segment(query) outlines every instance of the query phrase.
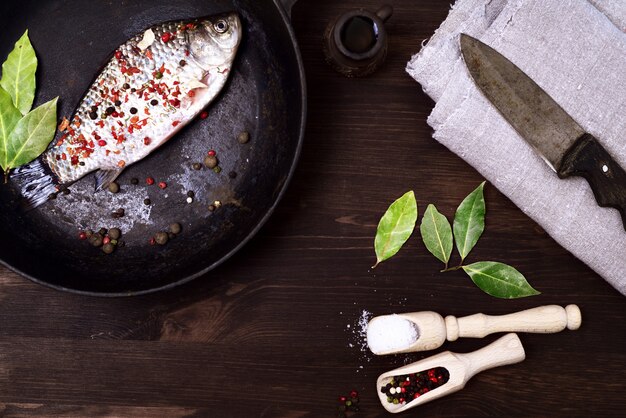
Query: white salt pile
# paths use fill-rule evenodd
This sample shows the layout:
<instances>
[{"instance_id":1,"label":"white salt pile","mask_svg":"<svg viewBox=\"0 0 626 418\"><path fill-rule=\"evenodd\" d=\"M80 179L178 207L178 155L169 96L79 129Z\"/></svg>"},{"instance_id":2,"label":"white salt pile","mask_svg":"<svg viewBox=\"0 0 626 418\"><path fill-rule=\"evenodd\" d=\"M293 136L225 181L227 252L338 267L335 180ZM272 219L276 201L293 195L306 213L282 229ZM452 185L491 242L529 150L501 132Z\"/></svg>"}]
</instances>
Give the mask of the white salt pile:
<instances>
[{"instance_id":1,"label":"white salt pile","mask_svg":"<svg viewBox=\"0 0 626 418\"><path fill-rule=\"evenodd\" d=\"M400 351L408 348L419 339L419 330L414 323L400 316L394 314L377 317L370 321L367 328L367 343L371 351L375 354L383 354L392 351Z\"/></svg>"}]
</instances>

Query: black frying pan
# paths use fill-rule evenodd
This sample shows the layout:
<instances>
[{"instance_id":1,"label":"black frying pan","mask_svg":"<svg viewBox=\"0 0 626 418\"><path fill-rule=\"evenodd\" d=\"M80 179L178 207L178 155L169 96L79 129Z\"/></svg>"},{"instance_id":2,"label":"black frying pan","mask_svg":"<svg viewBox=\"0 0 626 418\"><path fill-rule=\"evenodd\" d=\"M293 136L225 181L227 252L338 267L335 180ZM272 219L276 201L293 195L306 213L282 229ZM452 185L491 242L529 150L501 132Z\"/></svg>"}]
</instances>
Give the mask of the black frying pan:
<instances>
[{"instance_id":1,"label":"black frying pan","mask_svg":"<svg viewBox=\"0 0 626 418\"><path fill-rule=\"evenodd\" d=\"M22 0L0 2L0 58L4 59L27 27L39 60L36 105L60 95L59 116L69 117L93 78L114 49L133 35L158 22L204 16L235 10L239 12L244 28L244 35L229 83L211 107L208 119L195 121L150 156L126 169L118 180L123 191L116 195L106 192L93 193L93 173L74 184L69 195L62 195L31 212L21 212L15 184L0 186L0 262L38 283L73 292L104 296L136 295L173 287L206 273L228 258L258 231L276 206L294 170L302 143L306 108L303 67L288 16L293 0L119 0L86 2L82 0ZM80 229L121 227L126 245L109 256L77 238ZM149 238L173 222L182 223L183 232L163 247L150 245ZM217 151L223 170L219 175L207 169L196 171L191 168L192 162L202 162L209 148ZM146 185L143 180L149 176L168 182L166 190ZM250 143L241 146L235 138L244 129L251 133ZM111 213L121 207L126 210L124 218L112 219ZM206 207L217 199L223 205L211 213ZM186 201L189 189L196 194L192 204ZM152 200L149 215L143 201L146 197ZM130 185L130 178L140 178L140 185Z\"/></svg>"}]
</instances>

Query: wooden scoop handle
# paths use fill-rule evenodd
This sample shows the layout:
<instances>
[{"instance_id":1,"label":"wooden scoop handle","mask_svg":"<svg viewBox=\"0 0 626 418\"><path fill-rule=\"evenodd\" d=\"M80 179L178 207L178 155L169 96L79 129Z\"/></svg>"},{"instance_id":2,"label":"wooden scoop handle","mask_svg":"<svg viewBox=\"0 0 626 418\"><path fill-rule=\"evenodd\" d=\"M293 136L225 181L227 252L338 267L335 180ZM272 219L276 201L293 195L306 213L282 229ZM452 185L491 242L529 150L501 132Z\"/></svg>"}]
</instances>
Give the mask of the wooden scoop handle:
<instances>
[{"instance_id":1,"label":"wooden scoop handle","mask_svg":"<svg viewBox=\"0 0 626 418\"><path fill-rule=\"evenodd\" d=\"M519 337L514 333L509 333L500 338L486 347L470 353L462 354L455 353L455 356L465 364L466 368L464 383L476 374L488 369L520 362L525 359L525 352Z\"/></svg>"},{"instance_id":2,"label":"wooden scoop handle","mask_svg":"<svg viewBox=\"0 0 626 418\"><path fill-rule=\"evenodd\" d=\"M447 338L451 342L461 337L481 338L492 333L503 332L557 333L565 329L576 330L581 326L581 314L579 308L575 305L569 305L565 308L557 305L548 305L500 316L489 316L481 313L460 318L449 316L445 318Z\"/></svg>"}]
</instances>

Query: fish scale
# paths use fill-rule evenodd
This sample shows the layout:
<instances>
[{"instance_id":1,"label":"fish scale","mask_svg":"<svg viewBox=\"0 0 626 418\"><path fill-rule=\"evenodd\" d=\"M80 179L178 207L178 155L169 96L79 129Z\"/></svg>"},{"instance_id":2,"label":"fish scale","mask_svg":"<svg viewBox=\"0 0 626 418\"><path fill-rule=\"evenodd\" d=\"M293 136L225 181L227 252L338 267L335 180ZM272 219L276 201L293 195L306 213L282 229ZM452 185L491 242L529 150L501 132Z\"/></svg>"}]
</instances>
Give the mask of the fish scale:
<instances>
[{"instance_id":1,"label":"fish scale","mask_svg":"<svg viewBox=\"0 0 626 418\"><path fill-rule=\"evenodd\" d=\"M130 39L118 48L90 87L54 145L37 162L18 171L16 175L27 179L24 194L31 207L42 204L55 187L71 184L96 169L96 188L105 188L129 165L142 159L163 144L188 123L216 97L226 82L241 38L241 23L235 12L213 17L183 21L169 22L153 26Z\"/></svg>"}]
</instances>

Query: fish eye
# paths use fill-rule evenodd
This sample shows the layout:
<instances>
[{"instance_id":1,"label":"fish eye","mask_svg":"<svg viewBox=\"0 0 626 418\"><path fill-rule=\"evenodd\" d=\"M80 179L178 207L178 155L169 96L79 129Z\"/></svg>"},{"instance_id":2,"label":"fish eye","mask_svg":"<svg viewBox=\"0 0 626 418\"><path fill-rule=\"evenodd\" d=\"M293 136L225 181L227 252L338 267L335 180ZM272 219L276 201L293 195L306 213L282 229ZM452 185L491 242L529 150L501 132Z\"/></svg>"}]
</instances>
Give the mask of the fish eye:
<instances>
[{"instance_id":1,"label":"fish eye","mask_svg":"<svg viewBox=\"0 0 626 418\"><path fill-rule=\"evenodd\" d=\"M227 31L229 26L227 22L224 20L219 20L214 24L214 28L216 32L221 33L223 33Z\"/></svg>"}]
</instances>

